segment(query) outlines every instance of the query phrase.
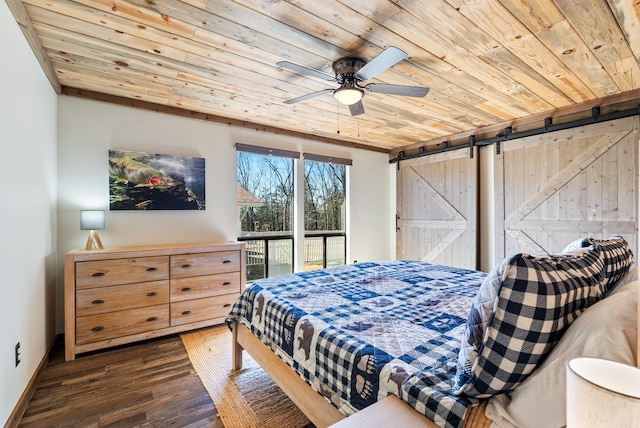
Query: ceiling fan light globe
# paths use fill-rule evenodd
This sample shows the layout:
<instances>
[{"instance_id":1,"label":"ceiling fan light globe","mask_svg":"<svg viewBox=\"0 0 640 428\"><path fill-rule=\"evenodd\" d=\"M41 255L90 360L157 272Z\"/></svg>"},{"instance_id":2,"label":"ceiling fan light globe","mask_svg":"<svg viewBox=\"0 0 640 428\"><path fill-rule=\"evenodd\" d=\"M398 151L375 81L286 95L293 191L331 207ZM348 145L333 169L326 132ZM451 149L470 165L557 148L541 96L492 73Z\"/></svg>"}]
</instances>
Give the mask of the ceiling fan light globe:
<instances>
[{"instance_id":1,"label":"ceiling fan light globe","mask_svg":"<svg viewBox=\"0 0 640 428\"><path fill-rule=\"evenodd\" d=\"M350 87L352 88L346 88L342 87L344 88L339 88L334 91L333 95L335 99L342 104L347 105L352 105L358 102L362 99L364 93L361 89Z\"/></svg>"}]
</instances>

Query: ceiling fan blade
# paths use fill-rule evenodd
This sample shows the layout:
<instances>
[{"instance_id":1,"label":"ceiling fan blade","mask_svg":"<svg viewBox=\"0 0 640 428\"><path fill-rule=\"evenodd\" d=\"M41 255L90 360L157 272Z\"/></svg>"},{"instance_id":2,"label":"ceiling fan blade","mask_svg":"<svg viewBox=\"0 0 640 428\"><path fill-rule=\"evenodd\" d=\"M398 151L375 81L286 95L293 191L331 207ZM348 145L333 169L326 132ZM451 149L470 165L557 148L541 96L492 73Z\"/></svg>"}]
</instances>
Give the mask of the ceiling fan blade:
<instances>
[{"instance_id":1,"label":"ceiling fan blade","mask_svg":"<svg viewBox=\"0 0 640 428\"><path fill-rule=\"evenodd\" d=\"M291 99L287 100L282 103L287 104L292 104L308 99L319 96L324 94L329 93L334 91L334 89L327 88L322 90L311 93Z\"/></svg>"},{"instance_id":2,"label":"ceiling fan blade","mask_svg":"<svg viewBox=\"0 0 640 428\"><path fill-rule=\"evenodd\" d=\"M359 70L356 74L356 77L361 80L368 80L406 58L407 58L407 54L399 48L392 46L390 46L383 51Z\"/></svg>"},{"instance_id":3,"label":"ceiling fan blade","mask_svg":"<svg viewBox=\"0 0 640 428\"><path fill-rule=\"evenodd\" d=\"M286 61L282 61L275 64L279 67L286 68L290 70L294 71L300 74L318 78L324 80L334 82L336 81L335 77L325 73L305 67Z\"/></svg>"},{"instance_id":4,"label":"ceiling fan blade","mask_svg":"<svg viewBox=\"0 0 640 428\"><path fill-rule=\"evenodd\" d=\"M358 116L356 115L364 114L364 107L362 101L357 101L359 102L349 105L349 108L352 116Z\"/></svg>"},{"instance_id":5,"label":"ceiling fan blade","mask_svg":"<svg viewBox=\"0 0 640 428\"><path fill-rule=\"evenodd\" d=\"M395 95L417 97L424 97L429 92L429 88L423 87L410 86L400 85L384 84L370 83L365 86L365 89L371 92L375 93L379 93Z\"/></svg>"}]
</instances>

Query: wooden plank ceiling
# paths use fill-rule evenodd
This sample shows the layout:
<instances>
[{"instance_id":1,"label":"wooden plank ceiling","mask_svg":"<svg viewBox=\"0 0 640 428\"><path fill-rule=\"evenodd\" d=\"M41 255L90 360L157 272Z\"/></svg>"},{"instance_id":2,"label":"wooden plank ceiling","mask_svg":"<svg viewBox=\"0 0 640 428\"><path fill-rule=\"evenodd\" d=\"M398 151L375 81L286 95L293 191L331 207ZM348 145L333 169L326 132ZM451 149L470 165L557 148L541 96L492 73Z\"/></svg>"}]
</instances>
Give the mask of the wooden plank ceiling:
<instances>
[{"instance_id":1,"label":"wooden plank ceiling","mask_svg":"<svg viewBox=\"0 0 640 428\"><path fill-rule=\"evenodd\" d=\"M599 100L634 100L640 98L640 0L287 0L162 0L6 0L55 88L63 92L77 94L101 94L200 113L241 123L304 134L390 152L412 145L445 140L486 127L598 104ZM369 61L390 45L406 51L409 57L368 82L430 87L430 93L422 99L366 92L363 102L366 114L354 117L329 94L288 106L283 101L326 88L337 88L338 84L296 74L275 64L280 61L288 61L333 75L332 61L351 54Z\"/></svg>"}]
</instances>

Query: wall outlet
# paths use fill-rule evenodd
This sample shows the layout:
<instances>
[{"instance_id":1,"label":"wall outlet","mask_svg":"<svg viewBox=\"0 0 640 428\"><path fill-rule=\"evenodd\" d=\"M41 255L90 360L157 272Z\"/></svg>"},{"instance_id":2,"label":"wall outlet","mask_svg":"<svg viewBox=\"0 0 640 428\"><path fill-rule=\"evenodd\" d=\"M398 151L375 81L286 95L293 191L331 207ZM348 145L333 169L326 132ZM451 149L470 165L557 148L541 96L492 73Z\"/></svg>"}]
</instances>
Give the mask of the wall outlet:
<instances>
[{"instance_id":1,"label":"wall outlet","mask_svg":"<svg viewBox=\"0 0 640 428\"><path fill-rule=\"evenodd\" d=\"M17 367L21 361L20 356L21 358L20 349L20 342L18 342L15 346L15 366Z\"/></svg>"}]
</instances>

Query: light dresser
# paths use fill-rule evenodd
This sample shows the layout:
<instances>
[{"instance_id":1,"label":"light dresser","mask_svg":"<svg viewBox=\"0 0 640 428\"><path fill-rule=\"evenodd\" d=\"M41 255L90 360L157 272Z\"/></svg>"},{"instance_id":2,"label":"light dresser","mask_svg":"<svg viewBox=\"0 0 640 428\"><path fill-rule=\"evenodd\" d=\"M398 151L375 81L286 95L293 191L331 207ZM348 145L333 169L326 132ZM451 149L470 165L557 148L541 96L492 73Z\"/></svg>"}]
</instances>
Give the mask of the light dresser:
<instances>
[{"instance_id":1,"label":"light dresser","mask_svg":"<svg viewBox=\"0 0 640 428\"><path fill-rule=\"evenodd\" d=\"M74 250L65 254L64 288L65 314L65 360L73 360L77 354L222 323L246 282L245 257L245 245L238 242L181 244L114 248L95 250Z\"/></svg>"}]
</instances>

